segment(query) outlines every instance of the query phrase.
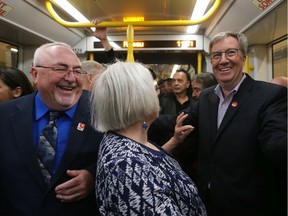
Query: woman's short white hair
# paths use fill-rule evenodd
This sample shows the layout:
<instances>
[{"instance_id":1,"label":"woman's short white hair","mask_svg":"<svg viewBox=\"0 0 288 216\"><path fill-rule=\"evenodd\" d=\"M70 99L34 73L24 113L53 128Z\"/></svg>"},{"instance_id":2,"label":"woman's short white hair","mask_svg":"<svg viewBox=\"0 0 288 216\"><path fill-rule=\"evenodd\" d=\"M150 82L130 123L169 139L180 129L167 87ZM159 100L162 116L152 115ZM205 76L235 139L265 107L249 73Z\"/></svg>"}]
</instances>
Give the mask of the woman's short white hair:
<instances>
[{"instance_id":1,"label":"woman's short white hair","mask_svg":"<svg viewBox=\"0 0 288 216\"><path fill-rule=\"evenodd\" d=\"M144 121L159 112L159 102L151 73L143 64L132 62L118 62L109 66L103 73L98 75L94 80L94 87L91 96L91 108L92 126L100 132L113 131L126 128L131 125L139 121Z\"/></svg>"}]
</instances>

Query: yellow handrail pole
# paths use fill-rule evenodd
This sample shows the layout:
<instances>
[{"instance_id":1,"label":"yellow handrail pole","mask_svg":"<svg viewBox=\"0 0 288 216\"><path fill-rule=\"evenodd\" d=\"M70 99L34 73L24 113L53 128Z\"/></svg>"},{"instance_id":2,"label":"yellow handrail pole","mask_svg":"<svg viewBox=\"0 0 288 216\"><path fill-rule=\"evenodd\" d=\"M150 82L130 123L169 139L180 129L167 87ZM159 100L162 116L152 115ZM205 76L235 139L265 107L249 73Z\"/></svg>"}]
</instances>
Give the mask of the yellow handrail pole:
<instances>
[{"instance_id":1,"label":"yellow handrail pole","mask_svg":"<svg viewBox=\"0 0 288 216\"><path fill-rule=\"evenodd\" d=\"M127 26L128 33L128 40L130 38L134 39L134 36L131 34L134 34L133 27L131 26L186 26L198 24L206 20L216 11L220 4L220 0L215 0L214 4L212 6L205 15L201 16L203 17L198 19L192 20L157 20L153 21L121 22L106 22L104 21L96 25L90 22L85 22L81 23L77 22L68 22L64 20L57 14L53 8L52 4L49 0L45 0L45 5L48 11L53 18L60 24L67 27L79 28L98 27L123 27ZM132 42L130 41L132 40L128 41L128 50L127 57L127 61L134 61L133 52L133 40Z\"/></svg>"},{"instance_id":2,"label":"yellow handrail pole","mask_svg":"<svg viewBox=\"0 0 288 216\"><path fill-rule=\"evenodd\" d=\"M252 65L250 65L249 61L249 57L247 54L246 56L244 68L245 72L249 74L251 70L254 70L254 66Z\"/></svg>"},{"instance_id":3,"label":"yellow handrail pole","mask_svg":"<svg viewBox=\"0 0 288 216\"><path fill-rule=\"evenodd\" d=\"M249 58L247 54L246 56L245 62L244 69L245 67L245 72L249 74Z\"/></svg>"},{"instance_id":4,"label":"yellow handrail pole","mask_svg":"<svg viewBox=\"0 0 288 216\"><path fill-rule=\"evenodd\" d=\"M212 6L205 15L201 16L203 17L198 19L192 20L165 20L143 21L139 21L119 22L115 22L111 21L111 22L104 21L96 25L90 22L85 22L81 23L77 22L68 22L62 19L54 10L51 2L47 0L45 3L47 9L50 14L56 21L62 25L67 27L78 28L99 27L124 27L130 24L135 27L136 26L187 26L192 25L199 24L208 19L216 10L219 7L221 0L215 0L214 4Z\"/></svg>"},{"instance_id":5,"label":"yellow handrail pole","mask_svg":"<svg viewBox=\"0 0 288 216\"><path fill-rule=\"evenodd\" d=\"M128 46L127 53L127 57L126 61L129 62L134 62L133 50L134 34L134 30L132 25L130 23L127 28L127 38Z\"/></svg>"},{"instance_id":6,"label":"yellow handrail pole","mask_svg":"<svg viewBox=\"0 0 288 216\"><path fill-rule=\"evenodd\" d=\"M89 60L93 60L92 61L94 60L94 56L93 52L90 52L89 55Z\"/></svg>"},{"instance_id":7,"label":"yellow handrail pole","mask_svg":"<svg viewBox=\"0 0 288 216\"><path fill-rule=\"evenodd\" d=\"M202 56L201 52L198 52L197 56L198 64L197 71L198 73L202 73Z\"/></svg>"}]
</instances>

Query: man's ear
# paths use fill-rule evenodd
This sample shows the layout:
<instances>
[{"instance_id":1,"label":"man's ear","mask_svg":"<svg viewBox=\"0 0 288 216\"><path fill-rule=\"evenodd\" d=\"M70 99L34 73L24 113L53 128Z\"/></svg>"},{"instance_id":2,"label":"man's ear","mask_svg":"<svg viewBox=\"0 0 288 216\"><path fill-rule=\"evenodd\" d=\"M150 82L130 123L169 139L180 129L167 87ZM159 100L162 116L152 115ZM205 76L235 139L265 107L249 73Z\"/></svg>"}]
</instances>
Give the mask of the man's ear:
<instances>
[{"instance_id":1,"label":"man's ear","mask_svg":"<svg viewBox=\"0 0 288 216\"><path fill-rule=\"evenodd\" d=\"M34 80L35 80L38 74L37 70L33 67L32 66L30 73L33 79Z\"/></svg>"},{"instance_id":2,"label":"man's ear","mask_svg":"<svg viewBox=\"0 0 288 216\"><path fill-rule=\"evenodd\" d=\"M93 78L92 74L87 74L87 79L90 84L92 83Z\"/></svg>"},{"instance_id":3,"label":"man's ear","mask_svg":"<svg viewBox=\"0 0 288 216\"><path fill-rule=\"evenodd\" d=\"M244 66L246 62L246 57L247 59L246 55L243 55L243 62Z\"/></svg>"},{"instance_id":4,"label":"man's ear","mask_svg":"<svg viewBox=\"0 0 288 216\"><path fill-rule=\"evenodd\" d=\"M32 66L30 73L32 77L33 81L33 85L36 89L37 81L38 71L33 67Z\"/></svg>"}]
</instances>

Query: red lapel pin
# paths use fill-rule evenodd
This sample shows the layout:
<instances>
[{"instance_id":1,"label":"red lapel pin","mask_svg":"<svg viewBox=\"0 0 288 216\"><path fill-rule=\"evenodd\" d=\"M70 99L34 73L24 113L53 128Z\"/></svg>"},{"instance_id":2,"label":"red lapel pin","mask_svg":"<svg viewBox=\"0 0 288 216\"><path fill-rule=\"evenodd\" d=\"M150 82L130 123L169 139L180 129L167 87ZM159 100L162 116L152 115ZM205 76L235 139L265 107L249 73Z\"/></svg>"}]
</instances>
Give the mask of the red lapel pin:
<instances>
[{"instance_id":1,"label":"red lapel pin","mask_svg":"<svg viewBox=\"0 0 288 216\"><path fill-rule=\"evenodd\" d=\"M78 123L77 130L82 131L85 129L85 124L81 123Z\"/></svg>"},{"instance_id":2,"label":"red lapel pin","mask_svg":"<svg viewBox=\"0 0 288 216\"><path fill-rule=\"evenodd\" d=\"M231 106L232 104L232 107L237 107L238 105L238 103L236 102L232 102Z\"/></svg>"}]
</instances>

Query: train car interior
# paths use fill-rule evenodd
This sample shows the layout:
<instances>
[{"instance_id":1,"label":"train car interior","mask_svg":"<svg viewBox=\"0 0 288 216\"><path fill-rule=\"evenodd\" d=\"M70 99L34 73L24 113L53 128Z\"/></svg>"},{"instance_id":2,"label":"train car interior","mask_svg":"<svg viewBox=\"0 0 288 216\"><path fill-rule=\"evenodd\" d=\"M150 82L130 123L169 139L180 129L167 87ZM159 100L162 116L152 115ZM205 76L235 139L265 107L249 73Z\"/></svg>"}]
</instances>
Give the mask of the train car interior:
<instances>
[{"instance_id":1,"label":"train car interior","mask_svg":"<svg viewBox=\"0 0 288 216\"><path fill-rule=\"evenodd\" d=\"M119 1L113 0L64 0L60 1L32 0L2 0L0 4L0 65L16 66L28 74L30 70L34 51L40 44L56 41L62 41L71 45L81 60L92 59L106 64L104 51L97 39L91 36L87 30L91 26L83 25L94 18L101 19L108 29L109 39L119 59L127 60L127 48L127 39L132 41L133 60L142 62L149 65L157 73L157 79L169 77L175 68L183 67L193 74L212 71L207 54L209 41L217 33L223 31L235 31L244 33L247 37L249 42L249 57L246 63L245 72L249 73L256 79L268 81L277 75L287 76L287 1L283 0L201 0L148 0L144 1L134 0L123 0ZM53 17L46 5L51 6L60 19L68 23L77 23L73 27L65 26ZM84 20L73 17L77 12L83 15ZM132 24L132 33L128 31L128 24ZM71 5L74 12L66 11ZM60 6L64 1L69 5ZM178 20L179 24L170 24Z\"/></svg>"}]
</instances>

